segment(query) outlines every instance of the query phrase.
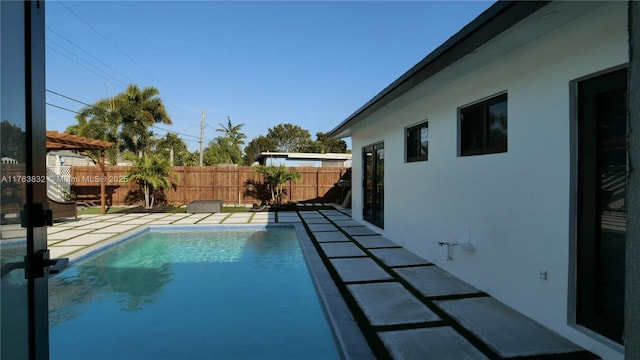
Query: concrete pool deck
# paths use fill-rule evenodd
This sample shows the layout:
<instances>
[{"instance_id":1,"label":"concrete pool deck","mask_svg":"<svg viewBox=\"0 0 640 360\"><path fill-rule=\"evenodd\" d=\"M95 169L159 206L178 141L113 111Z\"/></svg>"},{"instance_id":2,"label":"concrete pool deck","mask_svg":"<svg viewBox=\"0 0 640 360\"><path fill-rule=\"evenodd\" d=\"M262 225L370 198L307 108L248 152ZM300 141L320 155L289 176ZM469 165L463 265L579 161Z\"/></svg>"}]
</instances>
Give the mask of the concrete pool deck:
<instances>
[{"instance_id":1,"label":"concrete pool deck","mask_svg":"<svg viewBox=\"0 0 640 360\"><path fill-rule=\"evenodd\" d=\"M323 268L324 274L317 282L329 283L335 290L322 295L329 314L337 308L341 310L328 315L347 359L506 359L510 358L563 359L593 359L597 357L546 328L428 262L351 218L349 209L337 207L332 210L301 205L300 211L278 212L195 214L171 214L165 213L137 214L81 215L77 221L57 223L48 228L48 243L51 257L66 257L75 258L131 232L158 225L247 225L292 224L299 228L304 228L319 256L314 266Z\"/></svg>"}]
</instances>

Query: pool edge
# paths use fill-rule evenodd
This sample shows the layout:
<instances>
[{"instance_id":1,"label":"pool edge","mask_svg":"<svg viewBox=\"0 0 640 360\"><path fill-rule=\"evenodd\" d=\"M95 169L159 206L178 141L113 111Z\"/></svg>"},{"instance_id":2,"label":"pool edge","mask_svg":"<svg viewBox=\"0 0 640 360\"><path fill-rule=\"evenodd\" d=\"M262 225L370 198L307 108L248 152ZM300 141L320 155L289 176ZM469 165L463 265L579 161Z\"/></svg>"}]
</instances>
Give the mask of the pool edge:
<instances>
[{"instance_id":1,"label":"pool edge","mask_svg":"<svg viewBox=\"0 0 640 360\"><path fill-rule=\"evenodd\" d=\"M329 273L311 239L302 223L297 223L289 225L295 227L304 257L321 305L333 334L339 354L343 359L355 360L374 359L376 358L336 285Z\"/></svg>"}]
</instances>

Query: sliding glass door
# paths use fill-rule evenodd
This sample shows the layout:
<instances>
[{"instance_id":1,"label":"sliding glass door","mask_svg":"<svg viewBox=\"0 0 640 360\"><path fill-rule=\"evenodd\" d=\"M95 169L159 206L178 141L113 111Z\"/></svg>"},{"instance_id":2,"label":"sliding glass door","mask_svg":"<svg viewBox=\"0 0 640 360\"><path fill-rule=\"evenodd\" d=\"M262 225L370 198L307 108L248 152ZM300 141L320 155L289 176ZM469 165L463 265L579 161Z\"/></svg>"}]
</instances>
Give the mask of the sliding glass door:
<instances>
[{"instance_id":1,"label":"sliding glass door","mask_svg":"<svg viewBox=\"0 0 640 360\"><path fill-rule=\"evenodd\" d=\"M622 69L578 82L578 215L577 300L576 321L580 324L619 343L623 343L624 313L625 255L625 243L627 228L627 186L629 171L628 163L627 128L627 69Z\"/></svg>"}]
</instances>

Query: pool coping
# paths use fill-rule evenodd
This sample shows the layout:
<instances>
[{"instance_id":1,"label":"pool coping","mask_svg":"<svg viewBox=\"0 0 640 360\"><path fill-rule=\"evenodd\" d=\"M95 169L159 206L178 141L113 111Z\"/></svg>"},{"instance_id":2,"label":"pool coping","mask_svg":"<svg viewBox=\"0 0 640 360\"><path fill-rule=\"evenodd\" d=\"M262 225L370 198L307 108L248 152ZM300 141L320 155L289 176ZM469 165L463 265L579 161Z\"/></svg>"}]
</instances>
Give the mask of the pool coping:
<instances>
[{"instance_id":1,"label":"pool coping","mask_svg":"<svg viewBox=\"0 0 640 360\"><path fill-rule=\"evenodd\" d=\"M297 232L302 249L318 295L321 299L321 304L331 328L340 354L343 359L373 359L375 356L348 306L325 265L320 255L303 225L301 224L293 224Z\"/></svg>"}]
</instances>

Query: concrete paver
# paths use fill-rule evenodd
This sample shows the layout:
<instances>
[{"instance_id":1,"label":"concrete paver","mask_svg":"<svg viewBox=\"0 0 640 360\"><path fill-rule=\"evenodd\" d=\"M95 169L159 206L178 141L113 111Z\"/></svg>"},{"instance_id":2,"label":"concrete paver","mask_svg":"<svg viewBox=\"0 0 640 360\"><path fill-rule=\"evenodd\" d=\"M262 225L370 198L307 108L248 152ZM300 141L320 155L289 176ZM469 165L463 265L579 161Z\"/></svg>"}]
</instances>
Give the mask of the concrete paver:
<instances>
[{"instance_id":1,"label":"concrete paver","mask_svg":"<svg viewBox=\"0 0 640 360\"><path fill-rule=\"evenodd\" d=\"M321 213L313 211L303 211L305 212L300 212L300 216L306 220L309 219L315 218L319 218L324 219L324 217Z\"/></svg>"},{"instance_id":2,"label":"concrete paver","mask_svg":"<svg viewBox=\"0 0 640 360\"><path fill-rule=\"evenodd\" d=\"M363 246L368 249L376 248L393 247L401 247L395 243L381 235L376 235L370 236L366 236L353 236L354 240Z\"/></svg>"},{"instance_id":3,"label":"concrete paver","mask_svg":"<svg viewBox=\"0 0 640 360\"><path fill-rule=\"evenodd\" d=\"M323 217L312 217L310 218L303 218L306 223L309 224L330 224L330 221Z\"/></svg>"},{"instance_id":4,"label":"concrete paver","mask_svg":"<svg viewBox=\"0 0 640 360\"><path fill-rule=\"evenodd\" d=\"M340 214L338 215L328 215L327 218L335 222L344 221L348 221L352 220L351 217L344 214ZM362 226L361 222L358 226Z\"/></svg>"},{"instance_id":5,"label":"concrete paver","mask_svg":"<svg viewBox=\"0 0 640 360\"><path fill-rule=\"evenodd\" d=\"M49 248L50 258L60 258L68 256L69 254L86 248L86 246L82 245L78 245L76 246L61 246L51 247Z\"/></svg>"},{"instance_id":6,"label":"concrete paver","mask_svg":"<svg viewBox=\"0 0 640 360\"><path fill-rule=\"evenodd\" d=\"M297 217L278 217L277 223L299 223L302 221L299 217L295 216Z\"/></svg>"},{"instance_id":7,"label":"concrete paver","mask_svg":"<svg viewBox=\"0 0 640 360\"><path fill-rule=\"evenodd\" d=\"M48 235L63 231L67 230L67 228L61 227L48 227L47 229L47 233Z\"/></svg>"},{"instance_id":8,"label":"concrete paver","mask_svg":"<svg viewBox=\"0 0 640 360\"><path fill-rule=\"evenodd\" d=\"M350 241L349 238L339 231L330 231L328 232L312 232L315 238L318 242L331 242L346 241Z\"/></svg>"},{"instance_id":9,"label":"concrete paver","mask_svg":"<svg viewBox=\"0 0 640 360\"><path fill-rule=\"evenodd\" d=\"M218 224L222 222L225 218L229 216L229 214L225 213L217 213L219 214L214 214L207 217L203 219L198 222L200 224Z\"/></svg>"},{"instance_id":10,"label":"concrete paver","mask_svg":"<svg viewBox=\"0 0 640 360\"><path fill-rule=\"evenodd\" d=\"M502 357L529 356L568 353L582 350L579 347L532 320L490 297L483 297L479 298L473 298L437 301L436 304L486 343Z\"/></svg>"},{"instance_id":11,"label":"concrete paver","mask_svg":"<svg viewBox=\"0 0 640 360\"><path fill-rule=\"evenodd\" d=\"M331 231L335 231L338 230L334 225L330 224L308 224L309 229L313 232Z\"/></svg>"},{"instance_id":12,"label":"concrete paver","mask_svg":"<svg viewBox=\"0 0 640 360\"><path fill-rule=\"evenodd\" d=\"M353 227L362 226L362 224L356 221L349 218L348 218L344 220L335 220L334 223L338 226L342 228L343 227Z\"/></svg>"},{"instance_id":13,"label":"concrete paver","mask_svg":"<svg viewBox=\"0 0 640 360\"><path fill-rule=\"evenodd\" d=\"M101 222L97 221L99 222L93 222L86 224L82 224L76 227L80 229L92 230L104 228L108 226L112 225L115 223L113 221L107 222Z\"/></svg>"},{"instance_id":14,"label":"concrete paver","mask_svg":"<svg viewBox=\"0 0 640 360\"><path fill-rule=\"evenodd\" d=\"M47 236L48 239L55 240L68 240L84 234L88 231L81 229L70 229L72 230L67 230L55 233Z\"/></svg>"},{"instance_id":15,"label":"concrete paver","mask_svg":"<svg viewBox=\"0 0 640 360\"><path fill-rule=\"evenodd\" d=\"M249 213L233 213L223 221L223 223L228 224L241 224L248 223L250 219L253 214Z\"/></svg>"},{"instance_id":16,"label":"concrete paver","mask_svg":"<svg viewBox=\"0 0 640 360\"><path fill-rule=\"evenodd\" d=\"M487 359L487 357L479 351L463 337L450 327L434 327L417 329L381 332L379 335L385 345L394 359L413 359L464 360L476 360Z\"/></svg>"},{"instance_id":17,"label":"concrete paver","mask_svg":"<svg viewBox=\"0 0 640 360\"><path fill-rule=\"evenodd\" d=\"M354 235L378 235L378 233L364 226L359 226L361 227L347 227L343 229L346 233L353 236Z\"/></svg>"},{"instance_id":18,"label":"concrete paver","mask_svg":"<svg viewBox=\"0 0 640 360\"><path fill-rule=\"evenodd\" d=\"M119 224L115 224L100 229L96 229L95 232L98 233L122 233L136 228L140 226L141 225L129 225Z\"/></svg>"},{"instance_id":19,"label":"concrete paver","mask_svg":"<svg viewBox=\"0 0 640 360\"><path fill-rule=\"evenodd\" d=\"M343 282L348 282L382 280L389 280L393 278L373 261L369 258L350 258L348 259L331 259L330 261L338 273Z\"/></svg>"},{"instance_id":20,"label":"concrete paver","mask_svg":"<svg viewBox=\"0 0 640 360\"><path fill-rule=\"evenodd\" d=\"M416 267L400 268L394 270L408 282L422 294L427 297L468 294L478 293L479 291L466 283L453 276L447 272L435 266L420 266Z\"/></svg>"},{"instance_id":21,"label":"concrete paver","mask_svg":"<svg viewBox=\"0 0 640 360\"><path fill-rule=\"evenodd\" d=\"M437 315L430 310L398 282L386 282L382 283L356 284L346 286L358 303L373 326L404 324L410 323L414 324L441 320Z\"/></svg>"},{"instance_id":22,"label":"concrete paver","mask_svg":"<svg viewBox=\"0 0 640 360\"><path fill-rule=\"evenodd\" d=\"M321 243L320 245L324 252L329 258L340 257L350 257L367 256L358 246L351 242L333 242L331 243Z\"/></svg>"},{"instance_id":23,"label":"concrete paver","mask_svg":"<svg viewBox=\"0 0 640 360\"><path fill-rule=\"evenodd\" d=\"M161 219L163 220L158 220L152 221L154 222L149 225L169 225L173 223L173 220L167 220Z\"/></svg>"},{"instance_id":24,"label":"concrete paver","mask_svg":"<svg viewBox=\"0 0 640 360\"><path fill-rule=\"evenodd\" d=\"M370 250L373 255L379 259L386 265L391 267L398 266L421 265L429 264L429 262L414 254L408 251L403 248L385 248L381 249L372 249Z\"/></svg>"},{"instance_id":25,"label":"concrete paver","mask_svg":"<svg viewBox=\"0 0 640 360\"><path fill-rule=\"evenodd\" d=\"M57 243L54 247L60 245L64 246L68 246L85 245L86 246L95 244L110 237L115 235L112 233L93 233L91 234L84 234L73 238L68 240Z\"/></svg>"},{"instance_id":26,"label":"concrete paver","mask_svg":"<svg viewBox=\"0 0 640 360\"><path fill-rule=\"evenodd\" d=\"M135 219L129 220L123 223L123 224L130 225L141 225L149 223L153 221L154 221L154 219L148 218L137 218Z\"/></svg>"}]
</instances>

